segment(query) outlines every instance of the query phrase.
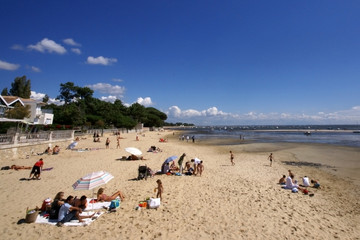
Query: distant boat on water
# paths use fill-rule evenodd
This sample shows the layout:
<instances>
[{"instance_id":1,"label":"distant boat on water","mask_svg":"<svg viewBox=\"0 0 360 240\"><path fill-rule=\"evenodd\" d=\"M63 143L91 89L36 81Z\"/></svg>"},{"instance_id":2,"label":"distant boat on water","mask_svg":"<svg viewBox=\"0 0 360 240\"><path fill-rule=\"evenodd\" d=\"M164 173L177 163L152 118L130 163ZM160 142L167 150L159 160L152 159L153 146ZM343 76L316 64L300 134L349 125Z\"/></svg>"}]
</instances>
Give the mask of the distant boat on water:
<instances>
[{"instance_id":1,"label":"distant boat on water","mask_svg":"<svg viewBox=\"0 0 360 240\"><path fill-rule=\"evenodd\" d=\"M354 133L360 133L360 130L356 130L354 131L352 132Z\"/></svg>"},{"instance_id":2,"label":"distant boat on water","mask_svg":"<svg viewBox=\"0 0 360 240\"><path fill-rule=\"evenodd\" d=\"M310 131L306 131L305 130L304 135L308 136L312 134L311 133Z\"/></svg>"}]
</instances>

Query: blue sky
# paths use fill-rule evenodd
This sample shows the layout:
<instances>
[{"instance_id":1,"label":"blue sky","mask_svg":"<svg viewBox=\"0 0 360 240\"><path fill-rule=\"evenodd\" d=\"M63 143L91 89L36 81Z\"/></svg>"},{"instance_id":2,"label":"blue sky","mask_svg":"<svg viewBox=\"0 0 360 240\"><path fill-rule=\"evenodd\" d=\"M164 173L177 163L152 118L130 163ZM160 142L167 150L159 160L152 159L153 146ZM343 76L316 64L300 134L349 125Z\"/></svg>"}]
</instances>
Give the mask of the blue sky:
<instances>
[{"instance_id":1,"label":"blue sky","mask_svg":"<svg viewBox=\"0 0 360 240\"><path fill-rule=\"evenodd\" d=\"M33 98L40 98L46 93L53 99L59 94L60 84L70 81L79 86L89 86L95 91L94 97L110 101L117 98L126 104L138 102L146 106L152 106L167 113L169 122L191 122L199 125L226 124L359 124L360 120L360 13L360 1L287 1L185 1L34 1L2 0L0 11L1 36L0 41L0 88L9 87L16 77L25 75L32 81Z\"/></svg>"}]
</instances>

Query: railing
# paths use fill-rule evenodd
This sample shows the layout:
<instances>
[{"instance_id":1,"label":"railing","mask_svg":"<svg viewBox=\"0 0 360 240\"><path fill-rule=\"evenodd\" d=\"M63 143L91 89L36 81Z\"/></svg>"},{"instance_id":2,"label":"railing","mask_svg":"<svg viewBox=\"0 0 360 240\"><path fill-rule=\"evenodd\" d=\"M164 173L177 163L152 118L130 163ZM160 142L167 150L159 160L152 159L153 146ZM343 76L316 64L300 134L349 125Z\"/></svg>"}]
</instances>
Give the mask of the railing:
<instances>
[{"instance_id":1,"label":"railing","mask_svg":"<svg viewBox=\"0 0 360 240\"><path fill-rule=\"evenodd\" d=\"M61 131L56 131L52 132L52 139L64 139L71 138L72 136L73 130L65 130Z\"/></svg>"},{"instance_id":2,"label":"railing","mask_svg":"<svg viewBox=\"0 0 360 240\"><path fill-rule=\"evenodd\" d=\"M40 133L24 134L19 134L18 137L18 143L25 143L39 141L46 141L50 139L50 133L48 132L38 132Z\"/></svg>"},{"instance_id":3,"label":"railing","mask_svg":"<svg viewBox=\"0 0 360 240\"><path fill-rule=\"evenodd\" d=\"M2 134L0 134L0 144L12 144L14 141L14 135Z\"/></svg>"}]
</instances>

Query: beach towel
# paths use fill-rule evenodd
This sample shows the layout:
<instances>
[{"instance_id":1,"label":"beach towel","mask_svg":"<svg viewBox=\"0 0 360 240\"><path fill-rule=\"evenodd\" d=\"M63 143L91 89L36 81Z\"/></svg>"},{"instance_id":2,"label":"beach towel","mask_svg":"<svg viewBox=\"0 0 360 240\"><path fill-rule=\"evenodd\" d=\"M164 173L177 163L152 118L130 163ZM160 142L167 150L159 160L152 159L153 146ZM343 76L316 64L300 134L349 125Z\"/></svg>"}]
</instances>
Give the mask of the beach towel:
<instances>
[{"instance_id":1,"label":"beach towel","mask_svg":"<svg viewBox=\"0 0 360 240\"><path fill-rule=\"evenodd\" d=\"M87 207L85 210L86 211L98 210L99 209L108 208L110 206L111 202L96 202L92 201L95 199L89 199L88 197L87 202L88 200Z\"/></svg>"},{"instance_id":2,"label":"beach towel","mask_svg":"<svg viewBox=\"0 0 360 240\"><path fill-rule=\"evenodd\" d=\"M42 169L42 171L49 171L53 169L53 167L48 168Z\"/></svg>"},{"instance_id":3,"label":"beach towel","mask_svg":"<svg viewBox=\"0 0 360 240\"><path fill-rule=\"evenodd\" d=\"M89 218L83 219L84 222L73 221L64 223L64 226L88 226L104 213L105 212L99 212L95 214L94 218ZM42 213L40 216L39 214L35 222L35 223L42 224L56 225L58 221L55 219L56 220L51 220L47 218L46 219ZM79 215L83 216L89 216L93 214L95 212L91 212L84 212Z\"/></svg>"}]
</instances>

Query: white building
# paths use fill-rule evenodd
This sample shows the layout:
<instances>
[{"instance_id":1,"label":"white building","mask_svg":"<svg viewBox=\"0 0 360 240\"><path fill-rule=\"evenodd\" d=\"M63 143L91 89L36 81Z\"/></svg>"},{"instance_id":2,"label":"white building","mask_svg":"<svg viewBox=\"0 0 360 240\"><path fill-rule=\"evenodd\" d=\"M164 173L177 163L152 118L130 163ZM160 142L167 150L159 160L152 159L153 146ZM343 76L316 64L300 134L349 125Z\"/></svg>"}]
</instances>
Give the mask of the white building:
<instances>
[{"instance_id":1,"label":"white building","mask_svg":"<svg viewBox=\"0 0 360 240\"><path fill-rule=\"evenodd\" d=\"M4 117L7 110L14 108L17 102L18 103L19 103L23 106L29 106L30 108L30 116L31 117L23 119L27 122L35 124L41 124L45 125L54 123L53 122L53 118L54 116L52 112L52 109L41 109L42 106L45 106L45 103L37 101L33 99L27 99L21 98L14 96L0 96L0 117Z\"/></svg>"}]
</instances>

